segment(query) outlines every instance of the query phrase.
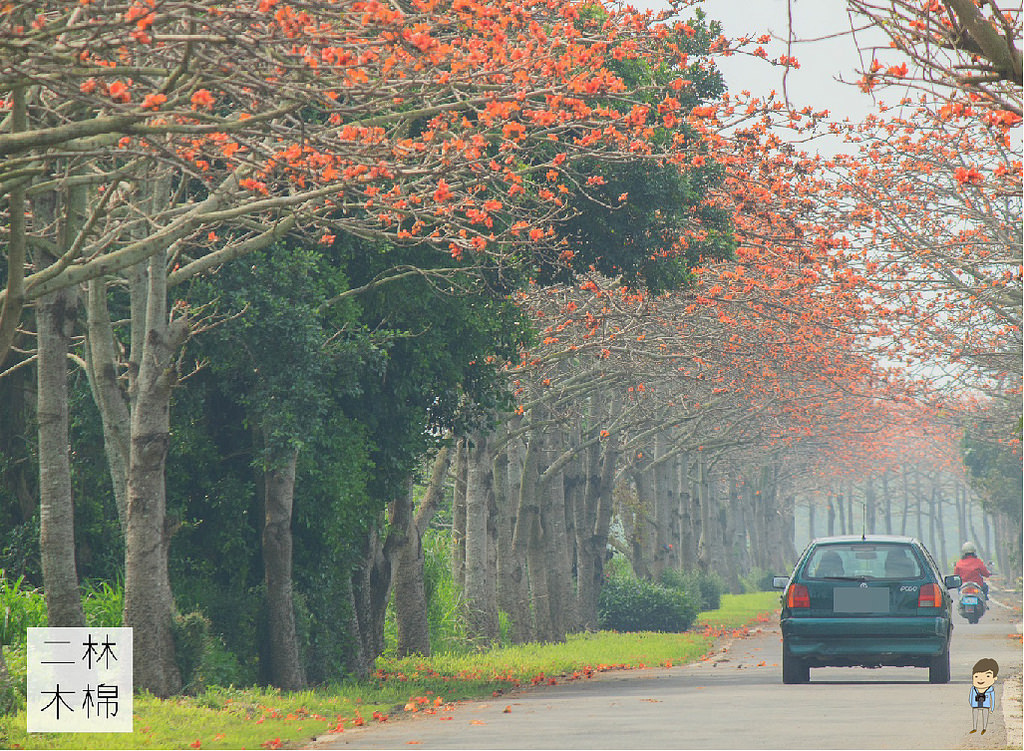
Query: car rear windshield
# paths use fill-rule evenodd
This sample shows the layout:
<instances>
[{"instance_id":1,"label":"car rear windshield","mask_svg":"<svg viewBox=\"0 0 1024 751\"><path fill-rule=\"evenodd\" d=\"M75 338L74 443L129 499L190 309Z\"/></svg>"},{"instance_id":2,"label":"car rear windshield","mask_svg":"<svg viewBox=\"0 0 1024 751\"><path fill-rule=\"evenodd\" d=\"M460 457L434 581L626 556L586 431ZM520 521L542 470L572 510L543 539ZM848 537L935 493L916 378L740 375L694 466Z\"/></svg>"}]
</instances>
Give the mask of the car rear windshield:
<instances>
[{"instance_id":1,"label":"car rear windshield","mask_svg":"<svg viewBox=\"0 0 1024 751\"><path fill-rule=\"evenodd\" d=\"M915 579L921 576L923 570L911 545L892 543L851 542L822 545L813 550L804 568L804 576L813 579L841 578L900 579Z\"/></svg>"}]
</instances>

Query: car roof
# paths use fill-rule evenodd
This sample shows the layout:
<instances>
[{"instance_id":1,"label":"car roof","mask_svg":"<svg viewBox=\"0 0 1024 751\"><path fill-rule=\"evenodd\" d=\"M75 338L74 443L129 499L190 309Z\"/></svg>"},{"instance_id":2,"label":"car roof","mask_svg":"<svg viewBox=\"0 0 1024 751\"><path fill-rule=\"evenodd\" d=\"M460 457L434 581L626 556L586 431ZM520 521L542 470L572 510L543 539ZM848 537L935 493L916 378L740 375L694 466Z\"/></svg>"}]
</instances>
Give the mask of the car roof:
<instances>
[{"instance_id":1,"label":"car roof","mask_svg":"<svg viewBox=\"0 0 1024 751\"><path fill-rule=\"evenodd\" d=\"M917 539L909 536L871 534L873 535L845 535L814 538L809 545L816 545L836 543L865 542L899 543L908 544L920 544Z\"/></svg>"}]
</instances>

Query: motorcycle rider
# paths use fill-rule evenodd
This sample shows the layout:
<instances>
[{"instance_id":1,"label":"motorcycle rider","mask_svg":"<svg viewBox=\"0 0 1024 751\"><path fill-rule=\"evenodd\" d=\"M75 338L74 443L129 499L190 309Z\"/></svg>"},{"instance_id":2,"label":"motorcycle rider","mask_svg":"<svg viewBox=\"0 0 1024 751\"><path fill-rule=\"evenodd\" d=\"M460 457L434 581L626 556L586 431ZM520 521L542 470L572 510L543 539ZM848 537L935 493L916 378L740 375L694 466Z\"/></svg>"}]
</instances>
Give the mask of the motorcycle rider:
<instances>
[{"instance_id":1,"label":"motorcycle rider","mask_svg":"<svg viewBox=\"0 0 1024 751\"><path fill-rule=\"evenodd\" d=\"M973 542L968 541L963 544L961 551L962 558L955 563L954 574L960 576L963 583L970 581L980 585L987 598L989 589L983 578L992 576L983 560L977 556L977 549Z\"/></svg>"}]
</instances>

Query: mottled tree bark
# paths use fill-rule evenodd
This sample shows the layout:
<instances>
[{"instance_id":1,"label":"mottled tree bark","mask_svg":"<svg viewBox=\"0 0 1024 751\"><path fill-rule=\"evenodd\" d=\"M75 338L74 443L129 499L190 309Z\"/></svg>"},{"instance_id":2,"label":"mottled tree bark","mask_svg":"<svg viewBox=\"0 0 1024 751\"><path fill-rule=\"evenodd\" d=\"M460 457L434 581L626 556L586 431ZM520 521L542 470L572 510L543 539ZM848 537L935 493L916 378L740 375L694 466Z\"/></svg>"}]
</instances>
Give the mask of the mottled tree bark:
<instances>
[{"instance_id":1,"label":"mottled tree bark","mask_svg":"<svg viewBox=\"0 0 1024 751\"><path fill-rule=\"evenodd\" d=\"M534 633L526 559L525 538L518 533L523 517L520 508L523 467L523 445L520 438L513 437L508 440L505 451L496 459L495 472L495 484L498 507L498 596L499 608L507 613L510 623L510 638L515 643L525 643L533 640ZM509 427L510 431L519 425L519 420L515 419Z\"/></svg>"},{"instance_id":2,"label":"mottled tree bark","mask_svg":"<svg viewBox=\"0 0 1024 751\"><path fill-rule=\"evenodd\" d=\"M280 456L273 457L264 472L264 521L262 540L268 623L270 681L272 685L287 690L297 690L305 687L306 683L297 638L292 581L292 533L291 529L298 450L287 450Z\"/></svg>"},{"instance_id":3,"label":"mottled tree bark","mask_svg":"<svg viewBox=\"0 0 1024 751\"><path fill-rule=\"evenodd\" d=\"M466 546L466 475L467 469L466 442L463 437L457 442L454 466L454 483L452 537L452 570L453 580L456 586L460 591L464 591L466 583L465 578Z\"/></svg>"},{"instance_id":4,"label":"mottled tree bark","mask_svg":"<svg viewBox=\"0 0 1024 751\"><path fill-rule=\"evenodd\" d=\"M749 569L747 555L746 536L739 478L731 471L728 480L728 504L724 509L726 516L725 534L726 554L726 568L723 575L730 592L737 593L743 590L739 577L741 572Z\"/></svg>"},{"instance_id":5,"label":"mottled tree bark","mask_svg":"<svg viewBox=\"0 0 1024 751\"><path fill-rule=\"evenodd\" d=\"M679 544L682 570L690 571L696 569L696 549L698 537L696 533L698 522L694 514L694 501L689 474L690 470L690 461L687 455L683 453L676 461L676 481L678 489L680 524Z\"/></svg>"},{"instance_id":6,"label":"mottled tree bark","mask_svg":"<svg viewBox=\"0 0 1024 751\"><path fill-rule=\"evenodd\" d=\"M652 516L654 528L652 532L653 553L651 574L654 581L659 581L664 570L668 568L678 568L678 557L671 535L672 517L676 502L676 490L671 474L671 465L666 456L670 445L665 431L660 431L655 437L653 457L655 464L651 470L651 489L654 508Z\"/></svg>"},{"instance_id":7,"label":"mottled tree bark","mask_svg":"<svg viewBox=\"0 0 1024 751\"><path fill-rule=\"evenodd\" d=\"M467 455L465 559L465 608L468 630L471 637L489 642L497 638L499 624L495 584L495 577L491 576L491 563L497 561L489 554L495 542L492 537L493 526L490 522L491 499L493 494L492 460L493 456L486 434L475 432L468 441Z\"/></svg>"},{"instance_id":8,"label":"mottled tree bark","mask_svg":"<svg viewBox=\"0 0 1024 751\"><path fill-rule=\"evenodd\" d=\"M885 534L892 534L893 529L892 524L892 501L889 490L889 473L887 469L882 475L882 505Z\"/></svg>"},{"instance_id":9,"label":"mottled tree bark","mask_svg":"<svg viewBox=\"0 0 1024 751\"><path fill-rule=\"evenodd\" d=\"M74 515L71 479L67 376L69 331L73 314L73 294L69 289L48 294L36 302L38 401L38 431L40 510L40 549L48 624L52 627L85 626L75 560Z\"/></svg>"},{"instance_id":10,"label":"mottled tree bark","mask_svg":"<svg viewBox=\"0 0 1024 751\"><path fill-rule=\"evenodd\" d=\"M557 637L552 612L551 596L547 571L548 561L546 556L544 540L545 535L540 508L539 491L539 469L542 437L537 430L530 433L523 463L523 470L520 491L519 517L516 531L517 545L524 541L529 575L530 593L534 617L534 633L540 641L556 641Z\"/></svg>"},{"instance_id":11,"label":"mottled tree bark","mask_svg":"<svg viewBox=\"0 0 1024 751\"><path fill-rule=\"evenodd\" d=\"M374 662L384 649L384 623L387 604L390 594L391 568L391 552L377 529L372 529L364 541L362 566L352 573L353 601L356 615L351 633L358 643L349 662L356 677L365 678L372 672Z\"/></svg>"},{"instance_id":12,"label":"mottled tree bark","mask_svg":"<svg viewBox=\"0 0 1024 751\"><path fill-rule=\"evenodd\" d=\"M397 546L393 575L393 604L397 629L397 652L400 657L412 654L431 655L428 615L428 604L424 582L424 568L425 560L422 538L443 496L443 487L451 462L451 449L444 445L434 458L425 494L418 508L412 513L413 498L409 493L404 504L408 508L392 513L391 529L401 534L401 544Z\"/></svg>"},{"instance_id":13,"label":"mottled tree bark","mask_svg":"<svg viewBox=\"0 0 1024 751\"><path fill-rule=\"evenodd\" d=\"M582 457L582 488L573 495L573 505L577 577L577 610L581 626L585 629L598 629L597 599L600 592L605 542L599 539L597 519L601 486L600 462L602 451L600 444L595 443L587 448ZM592 406L591 415L595 414Z\"/></svg>"},{"instance_id":14,"label":"mottled tree bark","mask_svg":"<svg viewBox=\"0 0 1024 751\"><path fill-rule=\"evenodd\" d=\"M570 548L566 518L566 505L564 472L558 470L539 486L544 535L543 542L546 560L545 574L548 580L548 590L553 631L551 641L563 641L566 634L575 629L576 620L575 609L575 594L572 583ZM549 428L546 435L544 463L547 467L562 453L564 446L561 439L561 431L556 428Z\"/></svg>"},{"instance_id":15,"label":"mottled tree bark","mask_svg":"<svg viewBox=\"0 0 1024 751\"><path fill-rule=\"evenodd\" d=\"M877 502L877 498L873 479L869 477L865 481L864 491L865 505L866 525L868 533L873 534L876 532Z\"/></svg>"},{"instance_id":16,"label":"mottled tree bark","mask_svg":"<svg viewBox=\"0 0 1024 751\"><path fill-rule=\"evenodd\" d=\"M166 253L157 253L150 258L144 341L141 352L132 352L133 363L137 365L131 421L131 434L127 492L127 524L125 547L125 625L134 629L134 679L136 687L165 698L181 689L181 676L176 663L172 626L174 607L167 568L170 539L174 531L166 516L165 468L170 434L170 402L172 389L177 382L176 354L188 335L188 322L183 316L169 319L166 296Z\"/></svg>"},{"instance_id":17,"label":"mottled tree bark","mask_svg":"<svg viewBox=\"0 0 1024 751\"><path fill-rule=\"evenodd\" d=\"M77 299L71 289L45 295L36 302L37 344L37 401L40 513L40 551L49 626L84 626L84 618L78 586L74 532L74 511L71 477L67 374L70 336L73 328ZM42 225L57 225L56 254L69 247L73 237L82 221L84 194L81 188L72 188L59 200L55 192L45 192L32 201L33 220ZM48 253L39 250L36 267L48 266L57 260Z\"/></svg>"},{"instance_id":18,"label":"mottled tree bark","mask_svg":"<svg viewBox=\"0 0 1024 751\"><path fill-rule=\"evenodd\" d=\"M632 511L631 533L628 538L631 554L630 558L633 570L638 578L650 580L653 576L652 566L654 555L654 533L649 518L653 508L653 485L649 472L642 466L631 475L637 498L636 506Z\"/></svg>"},{"instance_id":19,"label":"mottled tree bark","mask_svg":"<svg viewBox=\"0 0 1024 751\"><path fill-rule=\"evenodd\" d=\"M105 279L95 279L88 283L87 306L86 369L93 398L99 410L104 435L104 451L111 476L116 508L122 532L126 531L127 502L126 495L130 445L131 418L128 400L119 379L117 347L107 305L107 287ZM146 272L144 267L136 267L131 270L129 286L133 303L145 299L145 286ZM133 383L136 373L132 372L129 377Z\"/></svg>"}]
</instances>

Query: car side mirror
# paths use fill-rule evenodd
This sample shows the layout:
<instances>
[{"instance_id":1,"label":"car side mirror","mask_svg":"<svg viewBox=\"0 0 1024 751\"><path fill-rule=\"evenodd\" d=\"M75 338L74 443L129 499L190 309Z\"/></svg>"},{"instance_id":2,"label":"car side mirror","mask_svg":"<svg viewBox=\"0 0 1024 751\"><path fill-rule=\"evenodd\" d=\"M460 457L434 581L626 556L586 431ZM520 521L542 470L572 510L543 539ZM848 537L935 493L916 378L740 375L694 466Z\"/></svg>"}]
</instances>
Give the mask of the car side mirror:
<instances>
[{"instance_id":1,"label":"car side mirror","mask_svg":"<svg viewBox=\"0 0 1024 751\"><path fill-rule=\"evenodd\" d=\"M944 576L944 580L946 588L949 589L959 588L962 584L962 580L961 576L957 575Z\"/></svg>"},{"instance_id":2,"label":"car side mirror","mask_svg":"<svg viewBox=\"0 0 1024 751\"><path fill-rule=\"evenodd\" d=\"M790 577L786 576L774 576L772 581L774 589L778 589L780 590L785 589L789 581Z\"/></svg>"}]
</instances>

